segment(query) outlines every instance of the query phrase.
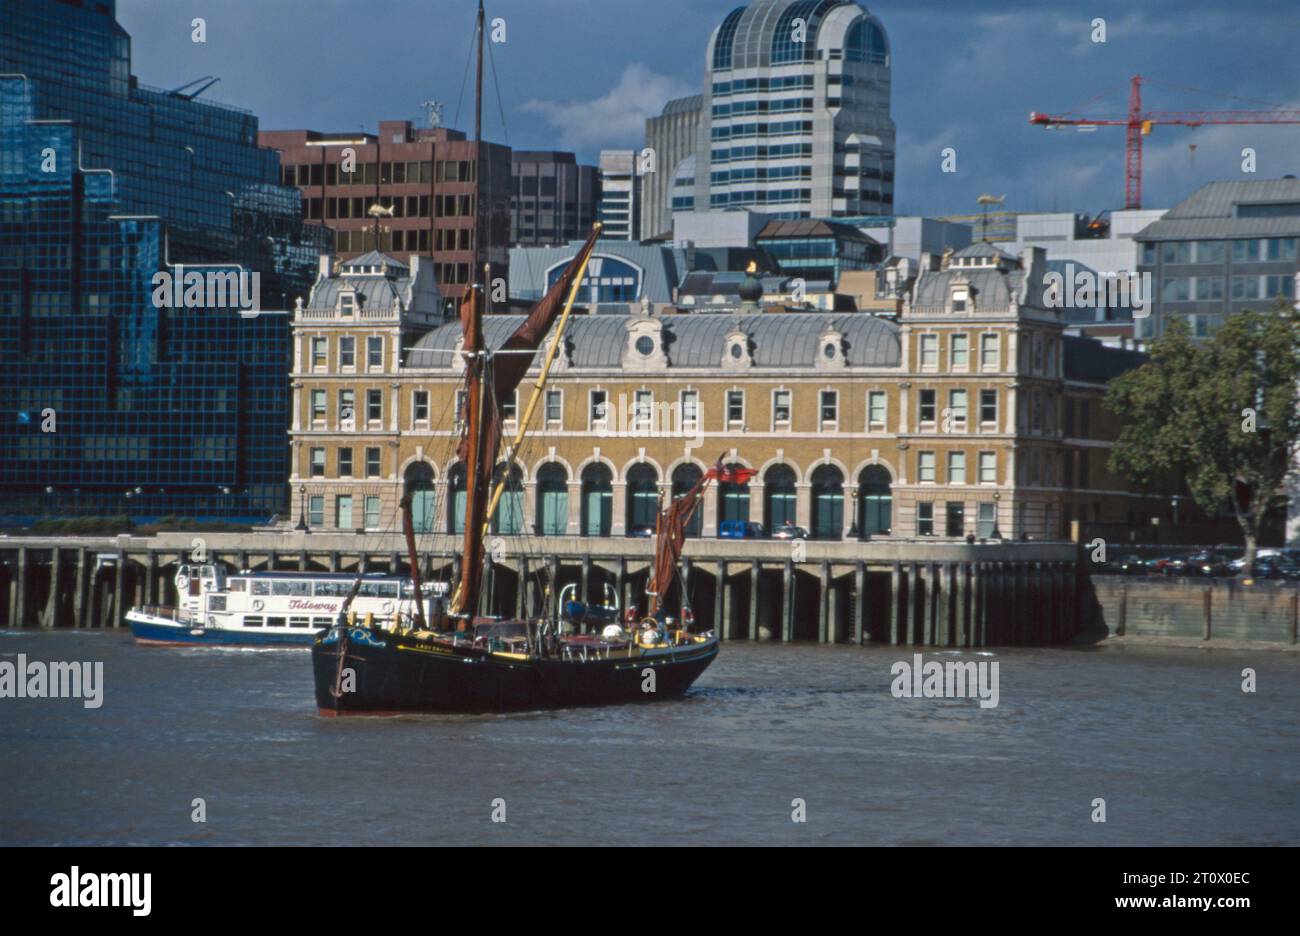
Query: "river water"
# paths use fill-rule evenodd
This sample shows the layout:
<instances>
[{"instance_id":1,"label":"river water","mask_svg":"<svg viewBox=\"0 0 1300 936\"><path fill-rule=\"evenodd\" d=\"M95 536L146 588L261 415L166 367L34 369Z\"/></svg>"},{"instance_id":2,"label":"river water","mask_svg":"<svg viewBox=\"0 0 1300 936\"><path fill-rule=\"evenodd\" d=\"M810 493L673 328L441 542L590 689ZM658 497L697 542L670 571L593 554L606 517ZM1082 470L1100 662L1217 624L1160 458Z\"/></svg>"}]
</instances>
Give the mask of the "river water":
<instances>
[{"instance_id":1,"label":"river water","mask_svg":"<svg viewBox=\"0 0 1300 936\"><path fill-rule=\"evenodd\" d=\"M999 663L999 705L982 709L975 699L894 698L890 665L912 659L912 649L728 644L686 699L647 705L504 716L323 719L316 713L307 651L138 648L124 632L0 632L0 660L102 661L105 682L101 708L66 699L0 699L0 844L551 844L1299 844L1300 833L1300 656L1278 652L1124 647L1000 650L990 655L925 653L925 660L974 660ZM1257 692L1242 692L1242 669L1256 672ZM1106 822L1093 822L1096 799L1104 799ZM194 822L195 798L202 798L207 821Z\"/></svg>"}]
</instances>

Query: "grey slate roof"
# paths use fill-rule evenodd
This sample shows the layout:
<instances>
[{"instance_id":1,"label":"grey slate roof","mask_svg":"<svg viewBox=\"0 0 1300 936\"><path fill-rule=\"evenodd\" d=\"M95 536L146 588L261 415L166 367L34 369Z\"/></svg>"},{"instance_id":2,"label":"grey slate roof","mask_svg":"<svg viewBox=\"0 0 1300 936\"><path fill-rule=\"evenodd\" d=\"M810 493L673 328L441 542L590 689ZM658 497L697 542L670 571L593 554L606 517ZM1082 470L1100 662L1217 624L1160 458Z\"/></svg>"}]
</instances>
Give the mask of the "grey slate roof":
<instances>
[{"instance_id":1,"label":"grey slate roof","mask_svg":"<svg viewBox=\"0 0 1300 936\"><path fill-rule=\"evenodd\" d=\"M408 266L392 256L377 250L372 250L354 258L340 262L343 268L371 266L380 267L386 263L390 269L409 270Z\"/></svg>"},{"instance_id":2,"label":"grey slate roof","mask_svg":"<svg viewBox=\"0 0 1300 936\"><path fill-rule=\"evenodd\" d=\"M413 275L408 267L391 257L373 251L342 264L339 275L319 278L313 286L306 306L312 310L328 310L336 307L340 293L346 290L356 291L360 305L366 310L387 313L396 313L399 301L405 309L435 315L439 310L441 302L440 292L434 279L432 263L427 261L420 269L418 275ZM389 273L385 275L377 274L348 273L348 267L377 266L385 262L389 262Z\"/></svg>"},{"instance_id":3,"label":"grey slate roof","mask_svg":"<svg viewBox=\"0 0 1300 936\"><path fill-rule=\"evenodd\" d=\"M843 334L846 359L850 366L897 367L900 361L899 327L891 321L859 313L761 313L742 315L697 313L662 317L666 352L673 367L720 367L726 348L726 336L738 328L749 333L755 366L773 368L814 368L819 352L819 338L830 327ZM572 366L582 368L620 368L627 343L627 316L578 316L569 321L566 336ZM449 368L461 333L459 322L450 322L435 329L418 340L408 354L407 365L416 368ZM499 347L523 320L523 316L490 316L485 319L485 340L490 347Z\"/></svg>"},{"instance_id":4,"label":"grey slate roof","mask_svg":"<svg viewBox=\"0 0 1300 936\"><path fill-rule=\"evenodd\" d=\"M952 258L969 258L992 257L1002 260L1013 261L1017 259L1014 255L1003 250L986 241L978 241L954 252Z\"/></svg>"},{"instance_id":5,"label":"grey slate roof","mask_svg":"<svg viewBox=\"0 0 1300 936\"><path fill-rule=\"evenodd\" d=\"M952 268L938 272L923 272L918 278L914 303L919 306L939 306L947 303L951 283L960 278L973 287L976 306L999 306L1009 304L1014 293L1018 292L1025 275L1023 270L1000 271L996 268Z\"/></svg>"},{"instance_id":6,"label":"grey slate roof","mask_svg":"<svg viewBox=\"0 0 1300 936\"><path fill-rule=\"evenodd\" d=\"M1149 224L1134 236L1138 242L1202 239L1225 239L1251 237L1300 236L1300 217L1236 218L1234 205L1240 204L1282 202L1300 202L1300 179L1273 179L1249 181L1215 182L1203 186L1169 211L1160 219Z\"/></svg>"},{"instance_id":7,"label":"grey slate roof","mask_svg":"<svg viewBox=\"0 0 1300 936\"><path fill-rule=\"evenodd\" d=\"M636 242L598 239L593 254L593 260L603 256L626 260L645 271L642 280L642 295L655 302L666 303L673 300L673 291L681 281L688 267L685 250L661 244L641 244ZM510 250L509 289L510 296L526 299L537 299L546 292L546 272L554 266L572 260L584 242L576 240L565 245L554 247L515 247Z\"/></svg>"}]
</instances>

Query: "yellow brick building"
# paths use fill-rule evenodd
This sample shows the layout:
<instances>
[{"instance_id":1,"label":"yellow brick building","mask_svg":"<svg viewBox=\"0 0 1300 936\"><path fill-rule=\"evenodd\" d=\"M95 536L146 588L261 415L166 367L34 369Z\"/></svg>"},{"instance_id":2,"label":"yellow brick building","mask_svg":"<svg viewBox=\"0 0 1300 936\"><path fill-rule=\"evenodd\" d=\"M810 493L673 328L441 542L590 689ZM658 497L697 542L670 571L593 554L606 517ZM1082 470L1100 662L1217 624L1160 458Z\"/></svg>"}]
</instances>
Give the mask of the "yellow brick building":
<instances>
[{"instance_id":1,"label":"yellow brick building","mask_svg":"<svg viewBox=\"0 0 1300 936\"><path fill-rule=\"evenodd\" d=\"M747 486L724 485L711 492L695 522L696 534L714 537L725 519L762 523L768 532L792 521L820 539L937 537L1067 538L1075 521L1110 525L1142 524L1161 504L1134 494L1105 470L1115 426L1099 405L1107 380L1141 357L1064 334L1060 312L1042 306L1043 251L1011 256L981 242L942 259L927 256L896 320L863 313L794 312L613 314L574 315L522 450L502 456L512 475L493 525L501 534L623 536L652 525L658 499L686 489L717 457L759 472ZM464 478L454 455L461 374L459 322L443 322L428 272L373 253L322 273L309 302L294 317L293 513L302 512L312 529L393 529L403 490L412 490L417 530L458 531ZM488 346L499 346L523 318L504 314L485 321ZM512 437L533 386L529 378L504 418Z\"/></svg>"}]
</instances>

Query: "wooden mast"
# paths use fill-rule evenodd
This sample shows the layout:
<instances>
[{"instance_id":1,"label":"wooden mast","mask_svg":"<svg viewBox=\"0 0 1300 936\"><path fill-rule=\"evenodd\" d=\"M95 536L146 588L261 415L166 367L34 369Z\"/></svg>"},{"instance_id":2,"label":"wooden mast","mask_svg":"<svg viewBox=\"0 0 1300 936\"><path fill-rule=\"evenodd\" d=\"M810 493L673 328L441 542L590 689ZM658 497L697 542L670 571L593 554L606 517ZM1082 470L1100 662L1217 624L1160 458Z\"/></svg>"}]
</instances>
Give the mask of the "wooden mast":
<instances>
[{"instance_id":1,"label":"wooden mast","mask_svg":"<svg viewBox=\"0 0 1300 936\"><path fill-rule=\"evenodd\" d=\"M482 305L486 292L483 276L485 262L482 185L482 98L484 19L483 1L479 0L476 32L477 54L475 98L475 212L473 280L463 318L463 353L465 357L467 378L466 411L468 447L464 461L466 482L466 507L462 556L461 577L450 605L450 613L460 617L456 630L472 630L472 619L477 610L481 566L484 557L482 528L486 518L486 499L479 487L479 463L483 456L486 399L485 386L487 364L482 326Z\"/></svg>"}]
</instances>

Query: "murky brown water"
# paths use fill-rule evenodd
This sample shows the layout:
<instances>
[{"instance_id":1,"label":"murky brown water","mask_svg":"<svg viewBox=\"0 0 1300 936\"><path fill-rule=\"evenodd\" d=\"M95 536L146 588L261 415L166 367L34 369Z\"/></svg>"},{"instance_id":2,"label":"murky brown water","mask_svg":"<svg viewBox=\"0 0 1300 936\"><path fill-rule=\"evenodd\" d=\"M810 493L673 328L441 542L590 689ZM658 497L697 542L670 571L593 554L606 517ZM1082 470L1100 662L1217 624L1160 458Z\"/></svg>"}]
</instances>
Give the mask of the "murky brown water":
<instances>
[{"instance_id":1,"label":"murky brown water","mask_svg":"<svg viewBox=\"0 0 1300 936\"><path fill-rule=\"evenodd\" d=\"M137 648L124 633L0 633L0 660L100 660L105 664L105 704L93 711L72 700L0 700L0 843L443 844L494 843L1199 844L1300 843L1300 658L1292 654L1141 648L1010 650L980 659L999 662L999 706L982 710L975 700L893 698L890 665L912 657L911 649L728 644L688 698L679 702L515 716L328 720L315 715L307 652ZM1257 670L1258 693L1241 692L1241 669ZM1092 823L1093 799L1106 799L1107 823ZM195 797L206 800L207 823L190 821ZM795 798L805 800L807 823L790 821ZM505 800L506 823L491 821L496 798Z\"/></svg>"}]
</instances>

